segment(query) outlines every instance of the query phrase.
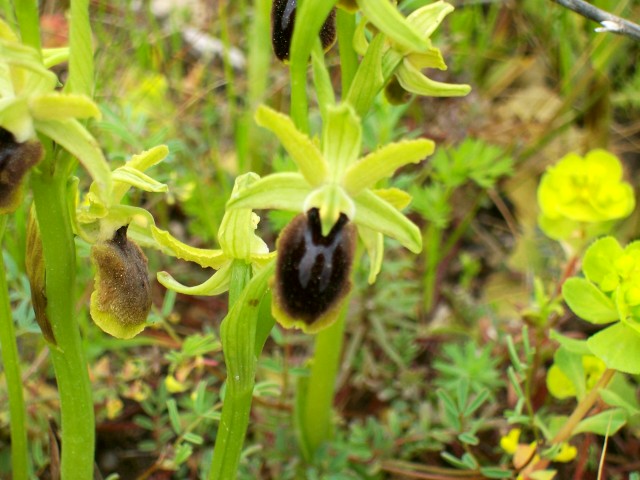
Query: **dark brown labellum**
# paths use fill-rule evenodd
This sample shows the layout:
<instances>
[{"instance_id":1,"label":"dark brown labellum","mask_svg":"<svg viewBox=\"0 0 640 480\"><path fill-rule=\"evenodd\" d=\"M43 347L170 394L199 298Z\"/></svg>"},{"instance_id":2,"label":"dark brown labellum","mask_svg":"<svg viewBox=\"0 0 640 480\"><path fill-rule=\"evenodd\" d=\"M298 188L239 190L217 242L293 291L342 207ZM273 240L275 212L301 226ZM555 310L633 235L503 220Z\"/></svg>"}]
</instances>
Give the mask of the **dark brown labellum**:
<instances>
[{"instance_id":1,"label":"dark brown labellum","mask_svg":"<svg viewBox=\"0 0 640 480\"><path fill-rule=\"evenodd\" d=\"M356 239L355 228L344 214L340 215L339 219L326 237L322 235L321 223L318 209L314 208L303 214L296 216L282 232L278 241L278 251L275 282L275 298L280 309L294 321L300 320L309 326L338 304L344 298L351 288L350 273L354 255Z\"/></svg>"},{"instance_id":2,"label":"dark brown labellum","mask_svg":"<svg viewBox=\"0 0 640 480\"><path fill-rule=\"evenodd\" d=\"M0 127L0 214L9 213L15 210L19 204L22 181L29 169L39 162L42 156L42 146L37 142L26 142L20 143L16 142L13 134L5 129Z\"/></svg>"},{"instance_id":3,"label":"dark brown labellum","mask_svg":"<svg viewBox=\"0 0 640 480\"><path fill-rule=\"evenodd\" d=\"M272 43L275 55L282 61L288 60L295 21L296 10L297 6L297 0L273 0L271 16L272 24ZM335 9L332 10L321 28L319 35L323 48L325 51L331 47L335 41L336 36L335 15Z\"/></svg>"}]
</instances>

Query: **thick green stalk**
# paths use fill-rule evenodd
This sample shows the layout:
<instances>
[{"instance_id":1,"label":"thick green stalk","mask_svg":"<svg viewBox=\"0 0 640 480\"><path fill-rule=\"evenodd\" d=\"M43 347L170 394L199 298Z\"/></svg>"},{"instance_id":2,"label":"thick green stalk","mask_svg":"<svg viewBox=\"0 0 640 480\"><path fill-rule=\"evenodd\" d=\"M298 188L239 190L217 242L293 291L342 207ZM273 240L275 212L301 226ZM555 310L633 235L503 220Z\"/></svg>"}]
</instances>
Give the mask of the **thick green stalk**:
<instances>
[{"instance_id":1,"label":"thick green stalk","mask_svg":"<svg viewBox=\"0 0 640 480\"><path fill-rule=\"evenodd\" d=\"M353 37L356 29L355 20L355 15L349 13L342 9L337 9L336 24L338 37L340 40L339 47L339 51L341 71L341 76L342 92L343 98L347 94L354 78L359 64L357 52L353 48Z\"/></svg>"},{"instance_id":2,"label":"thick green stalk","mask_svg":"<svg viewBox=\"0 0 640 480\"><path fill-rule=\"evenodd\" d=\"M69 74L67 82L64 88L65 92L69 93L82 94L93 98L94 82L94 66L92 36L89 15L89 0L71 0L70 11L70 36L69 45L70 49L69 68Z\"/></svg>"},{"instance_id":3,"label":"thick green stalk","mask_svg":"<svg viewBox=\"0 0 640 480\"><path fill-rule=\"evenodd\" d=\"M55 371L60 398L62 446L61 475L63 480L86 480L93 477L95 426L91 387L79 329L74 315L75 267L76 263L74 239L67 204L67 178L65 173L55 174L61 170L53 168L51 154L41 164L39 173L33 173L31 180L42 243L46 274L47 315L58 346L50 346L51 357Z\"/></svg>"},{"instance_id":4,"label":"thick green stalk","mask_svg":"<svg viewBox=\"0 0 640 480\"><path fill-rule=\"evenodd\" d=\"M16 0L14 4L15 6L15 13L19 26L21 37L23 43L32 47L39 51L41 50L41 43L39 25L38 2L35 0Z\"/></svg>"},{"instance_id":5,"label":"thick green stalk","mask_svg":"<svg viewBox=\"0 0 640 480\"><path fill-rule=\"evenodd\" d=\"M318 333L315 339L315 349L309 378L300 384L303 392L298 391L297 415L302 441L303 452L309 461L320 445L330 439L332 432L331 418L333 402L342 349L348 304L346 300L337 320L332 326ZM342 82L342 90L344 95L348 91L357 69L357 54L353 49L352 40L355 29L355 16L338 9L337 32L340 51Z\"/></svg>"},{"instance_id":6,"label":"thick green stalk","mask_svg":"<svg viewBox=\"0 0 640 480\"><path fill-rule=\"evenodd\" d=\"M250 281L251 266L240 260L236 260L233 265L229 296L230 300L230 309L221 326L221 337L227 370L227 378L225 394L209 477L210 480L235 480L249 420L257 362L255 345L258 316L261 301L267 290L268 279L274 272L273 262Z\"/></svg>"},{"instance_id":7,"label":"thick green stalk","mask_svg":"<svg viewBox=\"0 0 640 480\"><path fill-rule=\"evenodd\" d=\"M442 238L442 230L433 223L431 221L427 226L423 234L425 249L425 271L423 279L423 312L428 315L431 311L434 305L435 291L435 287L437 276L437 268L441 259L440 251Z\"/></svg>"},{"instance_id":8,"label":"thick green stalk","mask_svg":"<svg viewBox=\"0 0 640 480\"><path fill-rule=\"evenodd\" d=\"M8 293L8 286L6 280L6 272L1 249L0 252L0 345L3 367L6 379L9 404L11 434L11 452L12 472L14 480L27 480L29 471L28 452L27 446L26 417L19 360L15 332ZM7 221L7 216L3 214L0 218L0 239L3 237Z\"/></svg>"},{"instance_id":9,"label":"thick green stalk","mask_svg":"<svg viewBox=\"0 0 640 480\"><path fill-rule=\"evenodd\" d=\"M348 308L348 301L346 301L337 321L328 328L318 333L315 340L315 350L310 374L306 386L300 419L305 453L312 457L320 446L331 438L332 430L331 417L337 377L342 350L346 315Z\"/></svg>"},{"instance_id":10,"label":"thick green stalk","mask_svg":"<svg viewBox=\"0 0 640 480\"><path fill-rule=\"evenodd\" d=\"M291 116L298 129L305 133L309 132L308 115L307 86L307 68L311 51L321 28L324 22L337 0L306 0L298 2L295 25L291 42L290 65L291 87Z\"/></svg>"}]
</instances>

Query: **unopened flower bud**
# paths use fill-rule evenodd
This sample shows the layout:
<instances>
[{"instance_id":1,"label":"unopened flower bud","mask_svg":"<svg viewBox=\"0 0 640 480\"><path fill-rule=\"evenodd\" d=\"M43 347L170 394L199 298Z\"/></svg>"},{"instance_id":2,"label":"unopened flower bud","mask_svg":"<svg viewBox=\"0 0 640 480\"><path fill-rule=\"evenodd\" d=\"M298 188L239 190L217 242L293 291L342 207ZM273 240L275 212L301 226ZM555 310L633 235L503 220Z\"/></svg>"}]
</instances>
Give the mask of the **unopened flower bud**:
<instances>
[{"instance_id":1,"label":"unopened flower bud","mask_svg":"<svg viewBox=\"0 0 640 480\"><path fill-rule=\"evenodd\" d=\"M272 43L275 55L282 61L287 61L289 58L291 42L294 29L297 4L297 0L274 0L272 7ZM336 38L335 9L332 9L329 15L326 19L320 31L319 35L324 51L328 50L334 43Z\"/></svg>"},{"instance_id":2,"label":"unopened flower bud","mask_svg":"<svg viewBox=\"0 0 640 480\"><path fill-rule=\"evenodd\" d=\"M318 208L312 208L307 213L296 216L281 233L277 245L278 252L274 291L274 316L286 326L296 326L308 333L314 333L332 323L339 312L339 308L351 288L350 274L354 256L356 241L356 230L343 213L327 236L323 236L320 216Z\"/></svg>"},{"instance_id":3,"label":"unopened flower bud","mask_svg":"<svg viewBox=\"0 0 640 480\"><path fill-rule=\"evenodd\" d=\"M55 345L57 344L53 331L46 312L47 303L45 273L45 267L41 237L36 215L35 208L32 208L29 215L27 227L26 250L25 266L30 285L32 304L34 311L36 320L46 341Z\"/></svg>"},{"instance_id":4,"label":"unopened flower bud","mask_svg":"<svg viewBox=\"0 0 640 480\"><path fill-rule=\"evenodd\" d=\"M18 206L20 202L23 179L28 170L41 160L43 152L41 145L37 142L33 141L29 141L21 143L16 142L12 133L5 129L0 127L0 214L12 213Z\"/></svg>"},{"instance_id":5,"label":"unopened flower bud","mask_svg":"<svg viewBox=\"0 0 640 480\"><path fill-rule=\"evenodd\" d=\"M147 316L151 307L151 292L147 270L147 260L141 249L133 242L127 238L127 226L123 226L116 231L112 239L95 244L91 251L91 257L97 271L95 281L95 289L91 296L91 315L95 323L106 332L118 338L132 338L144 329Z\"/></svg>"}]
</instances>

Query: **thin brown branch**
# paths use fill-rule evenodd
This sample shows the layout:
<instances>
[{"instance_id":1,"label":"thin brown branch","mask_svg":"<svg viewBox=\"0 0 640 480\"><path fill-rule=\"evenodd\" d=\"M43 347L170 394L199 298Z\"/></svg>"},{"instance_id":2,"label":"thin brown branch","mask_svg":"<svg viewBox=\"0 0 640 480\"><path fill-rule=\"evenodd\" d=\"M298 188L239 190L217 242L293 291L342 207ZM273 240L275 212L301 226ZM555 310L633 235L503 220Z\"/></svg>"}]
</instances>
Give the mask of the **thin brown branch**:
<instances>
[{"instance_id":1,"label":"thin brown branch","mask_svg":"<svg viewBox=\"0 0 640 480\"><path fill-rule=\"evenodd\" d=\"M640 42L640 26L630 21L617 16L598 8L583 0L552 0L555 2L593 21L600 23L602 27L596 28L596 32L609 32L627 36Z\"/></svg>"}]
</instances>

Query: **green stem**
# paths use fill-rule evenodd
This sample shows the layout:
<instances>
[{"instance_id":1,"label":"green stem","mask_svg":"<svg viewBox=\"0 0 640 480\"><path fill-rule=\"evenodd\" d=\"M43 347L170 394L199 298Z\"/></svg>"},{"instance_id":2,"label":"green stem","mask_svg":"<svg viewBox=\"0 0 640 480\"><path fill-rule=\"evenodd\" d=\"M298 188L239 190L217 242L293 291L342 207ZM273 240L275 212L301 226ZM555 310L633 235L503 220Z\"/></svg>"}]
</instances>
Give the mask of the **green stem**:
<instances>
[{"instance_id":1,"label":"green stem","mask_svg":"<svg viewBox=\"0 0 640 480\"><path fill-rule=\"evenodd\" d=\"M431 311L434 305L435 291L435 286L437 278L437 269L440 259L440 250L442 239L442 230L430 221L423 235L425 248L425 271L423 281L423 312L428 315Z\"/></svg>"},{"instance_id":2,"label":"green stem","mask_svg":"<svg viewBox=\"0 0 640 480\"><path fill-rule=\"evenodd\" d=\"M336 24L339 41L339 51L341 70L341 74L342 96L346 96L349 89L354 78L359 64L357 52L353 49L353 37L356 29L355 22L355 15L349 13L342 9L337 9Z\"/></svg>"},{"instance_id":3,"label":"green stem","mask_svg":"<svg viewBox=\"0 0 640 480\"><path fill-rule=\"evenodd\" d=\"M21 35L22 42L34 48L40 52L41 48L41 43L39 25L38 2L35 0L17 0L14 2L15 8L15 12Z\"/></svg>"},{"instance_id":4,"label":"green stem","mask_svg":"<svg viewBox=\"0 0 640 480\"><path fill-rule=\"evenodd\" d=\"M249 282L252 266L241 260L235 260L233 265L229 296L230 300L230 309L221 326L221 337L227 370L227 377L225 394L209 477L210 480L235 480L249 420L257 362L257 358L255 346L258 316L261 301L268 288L268 280L274 269L273 263L266 267Z\"/></svg>"},{"instance_id":5,"label":"green stem","mask_svg":"<svg viewBox=\"0 0 640 480\"><path fill-rule=\"evenodd\" d=\"M75 246L67 202L66 173L52 167L52 159L50 154L41 164L41 169L31 177L37 216L40 229L45 264L46 282L47 314L58 346L50 346L51 357L57 380L60 398L62 445L61 473L63 480L85 480L93 477L95 425L91 386L78 325L74 317L75 255Z\"/></svg>"},{"instance_id":6,"label":"green stem","mask_svg":"<svg viewBox=\"0 0 640 480\"><path fill-rule=\"evenodd\" d=\"M337 377L342 350L346 315L348 308L348 299L344 305L337 321L328 328L318 333L315 340L315 348L310 375L306 384L300 415L301 425L305 453L307 457L312 457L320 446L331 438L332 432L331 415Z\"/></svg>"},{"instance_id":7,"label":"green stem","mask_svg":"<svg viewBox=\"0 0 640 480\"><path fill-rule=\"evenodd\" d=\"M94 80L93 42L89 16L89 0L72 0L70 7L70 36L69 45L70 49L69 68L69 75L66 84L64 88L65 92L86 95L93 98Z\"/></svg>"},{"instance_id":8,"label":"green stem","mask_svg":"<svg viewBox=\"0 0 640 480\"><path fill-rule=\"evenodd\" d=\"M1 249L0 250L0 346L7 386L9 400L12 472L14 480L27 480L29 470L25 408L17 345L8 291L4 261ZM3 214L0 218L0 239L3 237L7 221L7 216Z\"/></svg>"}]
</instances>

